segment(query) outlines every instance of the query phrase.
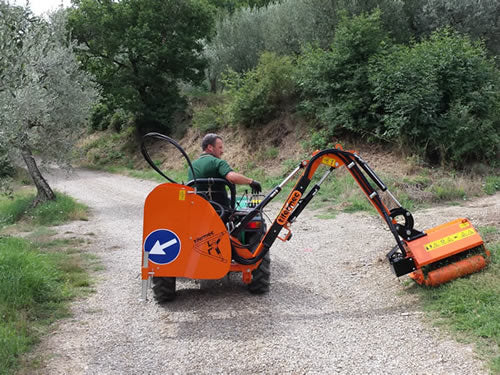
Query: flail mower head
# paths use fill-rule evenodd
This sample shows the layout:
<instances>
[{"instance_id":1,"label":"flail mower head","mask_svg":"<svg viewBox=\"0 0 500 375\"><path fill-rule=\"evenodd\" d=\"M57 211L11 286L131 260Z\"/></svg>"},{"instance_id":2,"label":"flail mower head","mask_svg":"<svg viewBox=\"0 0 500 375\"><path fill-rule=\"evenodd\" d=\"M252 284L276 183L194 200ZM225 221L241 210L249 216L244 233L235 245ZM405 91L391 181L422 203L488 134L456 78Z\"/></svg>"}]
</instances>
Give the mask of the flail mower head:
<instances>
[{"instance_id":1,"label":"flail mower head","mask_svg":"<svg viewBox=\"0 0 500 375\"><path fill-rule=\"evenodd\" d=\"M250 207L242 209L237 206L234 186L222 179L195 179L187 183L178 183L167 176L151 161L144 142L141 149L145 158L155 170L169 181L156 187L148 196L145 203L142 257L143 298L145 298L149 280L153 280L155 296L161 301L172 300L175 295L175 279L179 277L195 279L219 279L231 272L241 272L244 283L249 285L250 291L261 293L269 290L269 250L276 239L287 241L291 239L291 225L320 189L321 185L334 169L345 166L387 225L394 237L396 245L387 255L391 268L398 277L407 274L420 285L435 286L480 270L487 265L490 255L477 231L467 218L458 219L423 232L415 229L412 214L401 206L382 181L361 157L353 152L344 150L340 147L315 152L310 159L302 162L277 186L262 199L250 199ZM263 208L274 198L291 179L300 173L299 178L275 219L268 229L263 218ZM211 186L227 185L230 195L228 206L224 206L211 199ZM166 141L180 152L192 170L192 165L185 151L172 139L158 133L149 133L144 137ZM326 169L322 177L308 190L314 175L320 166ZM391 210L382 201L380 193L384 193L394 206ZM377 186L377 190L371 185L370 180Z\"/></svg>"}]
</instances>

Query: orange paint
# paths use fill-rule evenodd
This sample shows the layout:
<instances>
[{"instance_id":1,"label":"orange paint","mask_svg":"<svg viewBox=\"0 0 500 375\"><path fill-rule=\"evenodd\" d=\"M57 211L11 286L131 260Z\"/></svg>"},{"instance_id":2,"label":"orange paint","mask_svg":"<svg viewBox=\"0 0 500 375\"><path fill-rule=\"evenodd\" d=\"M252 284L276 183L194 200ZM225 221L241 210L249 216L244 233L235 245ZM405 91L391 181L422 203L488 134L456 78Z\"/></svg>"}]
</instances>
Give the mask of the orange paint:
<instances>
[{"instance_id":1,"label":"orange paint","mask_svg":"<svg viewBox=\"0 0 500 375\"><path fill-rule=\"evenodd\" d=\"M461 218L425 231L428 235L406 243L410 252L411 252L418 269L419 268L481 245L484 243L478 232L473 227L469 220L464 218Z\"/></svg>"},{"instance_id":2,"label":"orange paint","mask_svg":"<svg viewBox=\"0 0 500 375\"><path fill-rule=\"evenodd\" d=\"M167 264L158 264L147 260L147 266L143 265L141 274L144 281L150 275L162 277L186 277L196 279L218 279L224 277L230 269L231 261L231 247L228 233L224 224L209 202L194 193L194 189L183 185L166 183L158 186L149 194L145 202L144 215L142 261L144 260L144 244L148 235L158 230L163 230L175 233L180 243L180 251L177 257L171 262ZM166 252L169 248L160 250Z\"/></svg>"}]
</instances>

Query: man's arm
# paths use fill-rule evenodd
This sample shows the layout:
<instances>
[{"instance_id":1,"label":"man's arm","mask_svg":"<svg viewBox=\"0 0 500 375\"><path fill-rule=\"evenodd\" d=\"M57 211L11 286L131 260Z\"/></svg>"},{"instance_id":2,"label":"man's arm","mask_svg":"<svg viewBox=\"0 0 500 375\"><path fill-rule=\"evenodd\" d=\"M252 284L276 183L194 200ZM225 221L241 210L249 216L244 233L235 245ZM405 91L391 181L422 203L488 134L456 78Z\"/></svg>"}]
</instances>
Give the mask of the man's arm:
<instances>
[{"instance_id":1,"label":"man's arm","mask_svg":"<svg viewBox=\"0 0 500 375\"><path fill-rule=\"evenodd\" d=\"M252 193L257 194L259 194L262 190L260 183L243 175L233 171L230 171L230 172L226 174L225 178L230 182L234 184L249 184L252 190Z\"/></svg>"},{"instance_id":2,"label":"man's arm","mask_svg":"<svg viewBox=\"0 0 500 375\"><path fill-rule=\"evenodd\" d=\"M239 173L232 171L230 171L230 172L226 174L225 178L230 182L234 184L245 184L249 185L251 184L253 180Z\"/></svg>"}]
</instances>

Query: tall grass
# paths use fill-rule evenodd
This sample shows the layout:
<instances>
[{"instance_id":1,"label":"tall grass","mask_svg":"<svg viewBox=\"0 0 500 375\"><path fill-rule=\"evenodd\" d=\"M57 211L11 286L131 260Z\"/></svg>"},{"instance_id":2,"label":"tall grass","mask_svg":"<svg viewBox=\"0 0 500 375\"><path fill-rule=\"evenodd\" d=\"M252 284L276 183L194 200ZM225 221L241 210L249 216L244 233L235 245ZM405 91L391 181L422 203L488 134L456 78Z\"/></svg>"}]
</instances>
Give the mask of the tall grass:
<instances>
[{"instance_id":1,"label":"tall grass","mask_svg":"<svg viewBox=\"0 0 500 375\"><path fill-rule=\"evenodd\" d=\"M44 226L59 224L75 218L85 218L86 208L68 196L58 193L55 201L51 201L32 207L34 194L30 192L16 192L14 199L0 198L0 230L7 225L12 225L9 229L18 227L19 222L29 224L30 229L36 228L45 230L37 230L30 236L34 238L33 243L24 238L4 237L0 234L0 374L9 374L14 372L19 364L20 356L29 350L47 329L47 325L68 314L66 302L83 288L88 288L91 283L83 264L88 263L78 249L79 242L75 240L52 240Z\"/></svg>"},{"instance_id":2,"label":"tall grass","mask_svg":"<svg viewBox=\"0 0 500 375\"><path fill-rule=\"evenodd\" d=\"M29 194L23 193L20 195L18 195L16 199L11 199L7 197L0 197L0 228L7 225L13 224L21 219L28 210L34 198L34 194Z\"/></svg>"},{"instance_id":3,"label":"tall grass","mask_svg":"<svg viewBox=\"0 0 500 375\"><path fill-rule=\"evenodd\" d=\"M65 272L60 268L66 262L61 258L61 254L41 252L37 247L26 240L17 238L0 238L0 317L0 369L7 373L16 366L19 356L28 350L38 339L39 332L43 332L43 326L68 313L63 303L72 295L71 286Z\"/></svg>"}]
</instances>

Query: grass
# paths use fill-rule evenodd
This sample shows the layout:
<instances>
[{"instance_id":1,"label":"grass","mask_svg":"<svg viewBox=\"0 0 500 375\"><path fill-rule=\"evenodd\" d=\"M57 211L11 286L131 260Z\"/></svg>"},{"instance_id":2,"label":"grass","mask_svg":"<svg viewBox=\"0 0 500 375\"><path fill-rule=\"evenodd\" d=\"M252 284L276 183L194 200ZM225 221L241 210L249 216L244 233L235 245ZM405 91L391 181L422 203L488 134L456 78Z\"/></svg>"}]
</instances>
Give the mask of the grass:
<instances>
[{"instance_id":1,"label":"grass","mask_svg":"<svg viewBox=\"0 0 500 375\"><path fill-rule=\"evenodd\" d=\"M75 201L71 197L59 192L55 192L56 196L56 200L42 203L32 208L32 203L35 197L35 193L31 190L23 190L17 194L15 200L4 196L0 196L0 228L13 224L22 220L31 225L38 226L44 226L57 225L72 220L87 220L87 208L83 205Z\"/></svg>"},{"instance_id":2,"label":"grass","mask_svg":"<svg viewBox=\"0 0 500 375\"><path fill-rule=\"evenodd\" d=\"M86 270L87 261L80 251L75 251L75 246L79 243L51 241L37 245L25 239L10 237L0 238L0 369L4 369L6 373L13 372L17 367L21 355L30 350L33 345L37 343L42 335L48 331L48 326L58 319L68 316L67 302L74 297L90 290L91 280Z\"/></svg>"},{"instance_id":3,"label":"grass","mask_svg":"<svg viewBox=\"0 0 500 375\"><path fill-rule=\"evenodd\" d=\"M69 315L68 302L74 297L90 292L92 284L87 268L99 268L99 260L88 256L81 250L84 240L74 238L54 239L55 231L47 226L59 224L77 218L86 217L86 208L69 197L58 193L56 201L44 203L32 209L31 204L34 195L31 190L21 189L16 192L13 200L5 197L0 198L0 221L5 228L0 229L0 374L12 374L21 366L31 367L30 363L21 363L22 355L31 349L49 329L51 323ZM29 225L33 231L22 238L5 236L6 231L13 233Z\"/></svg>"},{"instance_id":4,"label":"grass","mask_svg":"<svg viewBox=\"0 0 500 375\"><path fill-rule=\"evenodd\" d=\"M492 373L500 373L500 245L498 229L493 227L479 228L484 240L490 239L493 241L487 241L487 247L491 252L491 263L487 269L465 278L458 279L435 288L424 288L415 285L411 287L418 293L425 310L436 324L444 327L455 334L456 339L471 343L475 343L482 358L486 360Z\"/></svg>"},{"instance_id":5,"label":"grass","mask_svg":"<svg viewBox=\"0 0 500 375\"><path fill-rule=\"evenodd\" d=\"M494 176L487 176L485 180L484 186L484 190L487 194L492 195L496 193L498 191L500 191L500 176L496 175Z\"/></svg>"}]
</instances>

